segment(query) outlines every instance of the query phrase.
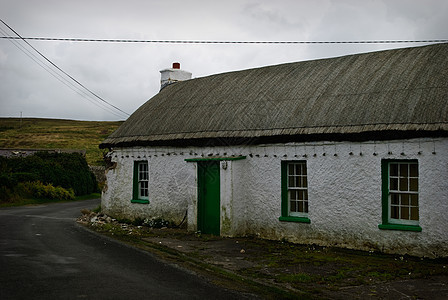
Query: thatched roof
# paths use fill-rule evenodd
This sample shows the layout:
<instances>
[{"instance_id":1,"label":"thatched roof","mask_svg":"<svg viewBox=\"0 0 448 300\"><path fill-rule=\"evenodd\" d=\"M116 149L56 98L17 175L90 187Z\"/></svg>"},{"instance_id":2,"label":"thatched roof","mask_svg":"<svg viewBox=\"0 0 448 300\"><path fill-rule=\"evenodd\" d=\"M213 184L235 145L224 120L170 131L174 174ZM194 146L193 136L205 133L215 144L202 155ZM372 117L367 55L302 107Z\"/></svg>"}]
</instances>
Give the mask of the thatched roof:
<instances>
[{"instance_id":1,"label":"thatched roof","mask_svg":"<svg viewBox=\"0 0 448 300\"><path fill-rule=\"evenodd\" d=\"M293 140L334 136L340 137L366 133L379 135L393 132L406 133L448 133L448 43L427 46L384 51L278 65L214 75L172 84L141 106L120 128L104 141L101 147L154 144L182 144L218 140L228 143L256 138L262 140L278 137Z\"/></svg>"}]
</instances>

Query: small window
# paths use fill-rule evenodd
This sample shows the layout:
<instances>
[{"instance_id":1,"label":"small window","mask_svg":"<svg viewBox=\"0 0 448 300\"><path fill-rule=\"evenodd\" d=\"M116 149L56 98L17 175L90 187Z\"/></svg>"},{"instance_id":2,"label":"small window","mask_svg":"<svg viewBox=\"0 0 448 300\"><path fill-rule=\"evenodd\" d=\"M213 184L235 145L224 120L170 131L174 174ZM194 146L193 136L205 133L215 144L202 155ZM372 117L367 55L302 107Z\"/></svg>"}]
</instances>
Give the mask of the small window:
<instances>
[{"instance_id":1,"label":"small window","mask_svg":"<svg viewBox=\"0 0 448 300\"><path fill-rule=\"evenodd\" d=\"M308 217L308 191L307 168L306 161L284 161L282 164L282 215L280 218L281 221L292 221L309 223L310 221Z\"/></svg>"},{"instance_id":2,"label":"small window","mask_svg":"<svg viewBox=\"0 0 448 300\"><path fill-rule=\"evenodd\" d=\"M133 198L131 202L136 203L149 203L148 199L149 195L149 169L147 161L139 161L134 163L134 167L133 190Z\"/></svg>"},{"instance_id":3,"label":"small window","mask_svg":"<svg viewBox=\"0 0 448 300\"><path fill-rule=\"evenodd\" d=\"M383 160L382 165L382 179L383 183L382 192L383 222L380 226L381 229L389 229L408 230L421 231L419 224L419 174L418 161L414 160Z\"/></svg>"}]
</instances>

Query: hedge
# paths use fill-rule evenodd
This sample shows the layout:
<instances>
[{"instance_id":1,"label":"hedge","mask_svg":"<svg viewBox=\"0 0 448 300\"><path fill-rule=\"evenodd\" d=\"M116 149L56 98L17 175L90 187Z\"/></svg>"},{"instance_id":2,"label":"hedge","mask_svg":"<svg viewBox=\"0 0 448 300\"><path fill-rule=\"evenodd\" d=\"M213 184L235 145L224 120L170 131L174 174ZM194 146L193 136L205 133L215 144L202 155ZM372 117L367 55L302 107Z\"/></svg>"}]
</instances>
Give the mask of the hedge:
<instances>
[{"instance_id":1,"label":"hedge","mask_svg":"<svg viewBox=\"0 0 448 300\"><path fill-rule=\"evenodd\" d=\"M90 170L84 156L78 153L57 153L39 152L31 156L11 158L0 157L0 187L11 189L18 184L22 182L40 182L44 185L51 185L54 187L61 187L67 190L73 189L75 196L90 194L98 191L98 185L95 176Z\"/></svg>"}]
</instances>

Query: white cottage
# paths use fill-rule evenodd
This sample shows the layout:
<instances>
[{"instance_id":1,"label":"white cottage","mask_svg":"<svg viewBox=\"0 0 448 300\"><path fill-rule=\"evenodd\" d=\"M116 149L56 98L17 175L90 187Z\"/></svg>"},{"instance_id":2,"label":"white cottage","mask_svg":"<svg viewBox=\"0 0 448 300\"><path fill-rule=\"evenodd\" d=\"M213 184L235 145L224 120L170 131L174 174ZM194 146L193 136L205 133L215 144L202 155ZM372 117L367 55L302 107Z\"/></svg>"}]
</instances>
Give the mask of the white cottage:
<instances>
[{"instance_id":1,"label":"white cottage","mask_svg":"<svg viewBox=\"0 0 448 300\"><path fill-rule=\"evenodd\" d=\"M448 256L448 43L385 51L279 65L227 73L189 80L192 74L181 70L177 64L162 72L163 86L160 92L144 104L115 132L99 146L110 149L111 166L107 172L107 185L102 196L102 209L109 215L131 218L163 218L178 224L185 220L189 230L226 236L254 235L270 239L285 239L292 242L305 243L433 257Z\"/></svg>"}]
</instances>

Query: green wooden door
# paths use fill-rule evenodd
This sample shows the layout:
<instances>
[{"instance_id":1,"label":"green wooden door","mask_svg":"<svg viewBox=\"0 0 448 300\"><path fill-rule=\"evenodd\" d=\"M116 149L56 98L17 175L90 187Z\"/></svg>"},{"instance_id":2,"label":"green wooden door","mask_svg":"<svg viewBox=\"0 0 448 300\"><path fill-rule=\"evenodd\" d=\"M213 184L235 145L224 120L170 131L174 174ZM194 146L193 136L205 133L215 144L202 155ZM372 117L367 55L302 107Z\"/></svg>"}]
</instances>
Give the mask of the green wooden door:
<instances>
[{"instance_id":1,"label":"green wooden door","mask_svg":"<svg viewBox=\"0 0 448 300\"><path fill-rule=\"evenodd\" d=\"M218 161L205 161L201 162L198 162L198 230L204 233L209 234L220 235L220 177L219 173L220 169Z\"/></svg>"}]
</instances>

